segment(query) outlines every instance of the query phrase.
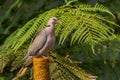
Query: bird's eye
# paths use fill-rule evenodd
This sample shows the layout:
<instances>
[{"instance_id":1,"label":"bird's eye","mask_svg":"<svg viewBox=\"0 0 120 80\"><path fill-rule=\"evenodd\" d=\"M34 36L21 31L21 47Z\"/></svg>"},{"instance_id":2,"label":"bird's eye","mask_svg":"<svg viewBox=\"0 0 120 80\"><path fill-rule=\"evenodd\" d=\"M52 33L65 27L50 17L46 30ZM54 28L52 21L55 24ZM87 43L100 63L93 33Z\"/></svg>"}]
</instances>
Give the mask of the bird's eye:
<instances>
[{"instance_id":1,"label":"bird's eye","mask_svg":"<svg viewBox=\"0 0 120 80\"><path fill-rule=\"evenodd\" d=\"M56 21L58 20L54 19L52 20Z\"/></svg>"}]
</instances>

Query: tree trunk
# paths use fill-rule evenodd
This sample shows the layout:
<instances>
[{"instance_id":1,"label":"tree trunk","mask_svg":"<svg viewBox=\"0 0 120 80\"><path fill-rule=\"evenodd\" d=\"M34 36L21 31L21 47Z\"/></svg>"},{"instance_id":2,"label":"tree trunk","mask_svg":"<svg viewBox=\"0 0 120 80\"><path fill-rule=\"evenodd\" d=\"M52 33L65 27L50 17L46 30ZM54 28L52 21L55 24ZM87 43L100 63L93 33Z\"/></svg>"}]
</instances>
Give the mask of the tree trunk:
<instances>
[{"instance_id":1,"label":"tree trunk","mask_svg":"<svg viewBox=\"0 0 120 80\"><path fill-rule=\"evenodd\" d=\"M33 58L33 74L34 80L50 80L50 76L49 65L49 59L47 58Z\"/></svg>"}]
</instances>

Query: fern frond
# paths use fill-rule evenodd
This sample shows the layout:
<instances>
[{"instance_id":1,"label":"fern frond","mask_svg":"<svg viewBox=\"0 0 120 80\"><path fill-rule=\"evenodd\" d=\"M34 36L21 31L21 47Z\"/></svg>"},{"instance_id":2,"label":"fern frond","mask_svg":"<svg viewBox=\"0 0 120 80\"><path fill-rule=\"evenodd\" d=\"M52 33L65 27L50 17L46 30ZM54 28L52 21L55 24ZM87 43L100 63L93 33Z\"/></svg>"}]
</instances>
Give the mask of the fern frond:
<instances>
[{"instance_id":1,"label":"fern frond","mask_svg":"<svg viewBox=\"0 0 120 80\"><path fill-rule=\"evenodd\" d=\"M110 62L110 64L114 66L114 65L119 59L118 58L120 51L120 45L119 47L120 43L120 36L117 36L116 39L113 35L114 38L109 39L111 40L106 40L106 41L99 43L101 44L96 45L96 50L97 52L96 53L101 55L101 56L104 60L105 61Z\"/></svg>"},{"instance_id":2,"label":"fern frond","mask_svg":"<svg viewBox=\"0 0 120 80\"><path fill-rule=\"evenodd\" d=\"M15 57L13 53L12 55L13 51L14 50L7 49L3 49L0 53L1 54L0 57L0 73L2 73L3 72L5 67L9 64L10 64L10 63Z\"/></svg>"},{"instance_id":3,"label":"fern frond","mask_svg":"<svg viewBox=\"0 0 120 80\"><path fill-rule=\"evenodd\" d=\"M11 47L11 48L15 46L17 42L18 40L19 42L19 38L23 36L26 32L34 23L36 19L37 18L35 18L31 20L26 23L23 28L17 30L11 35L6 39L5 44L7 44L7 47ZM18 32L18 30L19 30L19 31ZM12 45L11 46L11 44L12 44Z\"/></svg>"},{"instance_id":4,"label":"fern frond","mask_svg":"<svg viewBox=\"0 0 120 80\"><path fill-rule=\"evenodd\" d=\"M0 27L3 27L1 25L4 20L10 15L10 13L14 7L16 7L20 2L20 0L16 0L9 8L5 13L5 15L1 17L0 18Z\"/></svg>"},{"instance_id":5,"label":"fern frond","mask_svg":"<svg viewBox=\"0 0 120 80\"><path fill-rule=\"evenodd\" d=\"M92 80L92 78L90 76L92 76L88 73L85 71L83 69L74 64L69 63L68 61L63 58L61 56L58 55L57 54L53 53L51 55L53 57L54 62L58 63L59 65L56 66L59 66L60 69L67 69L65 71L67 71L67 72L63 72L66 73L66 75L68 74L68 72L70 72L69 74L73 74L72 76L74 75L80 79L82 80ZM70 77L70 76L66 76L66 77ZM55 59L54 59L55 58ZM64 71L64 70L63 70Z\"/></svg>"},{"instance_id":6,"label":"fern frond","mask_svg":"<svg viewBox=\"0 0 120 80\"><path fill-rule=\"evenodd\" d=\"M34 19L30 21L24 26L20 29L21 30L16 31L16 35L13 35L16 37L11 38L11 36L5 41L6 45L7 45L15 50L19 49L25 42L29 41L36 32L37 31L40 29L42 29L46 26L47 22L50 17L57 16L60 20L62 23L62 24L57 26L56 29L56 35L59 36L60 36L59 44L64 44L64 43L68 37L71 42L71 45L77 43L86 43L92 46L102 41L107 39L112 35L114 34L114 30L108 25L106 24L110 24L112 26L119 26L114 22L110 20L105 17L102 16L102 14L112 15L112 13L106 8L101 5L96 4L95 8L88 5L81 5L81 7L74 8L68 7L62 7L54 9L47 11L44 13L39 15L39 17ZM100 13L100 14L96 12L99 11ZM11 42L12 41L14 42Z\"/></svg>"},{"instance_id":7,"label":"fern frond","mask_svg":"<svg viewBox=\"0 0 120 80\"><path fill-rule=\"evenodd\" d=\"M51 73L50 74L51 74L51 79L59 80L60 78L63 78L64 77L65 80L69 80L70 79L70 80L76 80L77 79L78 80L78 78L72 73L69 70L63 67L62 65L59 64L59 63L54 62L54 60L51 61L51 63L50 63L50 69L51 71L50 71ZM58 78L59 78L59 79Z\"/></svg>"}]
</instances>

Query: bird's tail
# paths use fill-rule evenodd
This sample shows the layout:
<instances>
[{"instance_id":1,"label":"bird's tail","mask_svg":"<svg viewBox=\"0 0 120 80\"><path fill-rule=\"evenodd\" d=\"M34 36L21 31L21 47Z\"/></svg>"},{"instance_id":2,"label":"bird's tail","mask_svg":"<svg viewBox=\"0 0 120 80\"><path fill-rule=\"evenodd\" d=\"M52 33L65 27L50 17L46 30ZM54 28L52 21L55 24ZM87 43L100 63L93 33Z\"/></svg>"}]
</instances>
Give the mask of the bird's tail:
<instances>
[{"instance_id":1,"label":"bird's tail","mask_svg":"<svg viewBox=\"0 0 120 80\"><path fill-rule=\"evenodd\" d=\"M18 73L16 74L19 76L20 76L24 75L25 71L26 73L27 67L22 67Z\"/></svg>"},{"instance_id":2,"label":"bird's tail","mask_svg":"<svg viewBox=\"0 0 120 80\"><path fill-rule=\"evenodd\" d=\"M26 71L28 66L32 63L32 58L34 57L30 56L29 56L23 65L23 66L19 71L16 76L17 77L15 77L11 80L16 80L20 77L23 76Z\"/></svg>"},{"instance_id":3,"label":"bird's tail","mask_svg":"<svg viewBox=\"0 0 120 80\"><path fill-rule=\"evenodd\" d=\"M27 52L27 53L23 59L24 60L26 60L29 56L30 52Z\"/></svg>"},{"instance_id":4,"label":"bird's tail","mask_svg":"<svg viewBox=\"0 0 120 80\"><path fill-rule=\"evenodd\" d=\"M23 76L27 69L27 67L22 67L17 74L16 77L15 77L11 80L16 80L20 77Z\"/></svg>"}]
</instances>

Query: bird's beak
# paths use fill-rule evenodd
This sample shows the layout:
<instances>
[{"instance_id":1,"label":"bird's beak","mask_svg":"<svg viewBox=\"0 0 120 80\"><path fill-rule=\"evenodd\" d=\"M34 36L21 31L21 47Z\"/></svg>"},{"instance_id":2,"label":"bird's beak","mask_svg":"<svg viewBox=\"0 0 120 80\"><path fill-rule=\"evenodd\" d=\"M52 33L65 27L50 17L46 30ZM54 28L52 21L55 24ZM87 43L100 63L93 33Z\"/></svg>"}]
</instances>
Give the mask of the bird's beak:
<instances>
[{"instance_id":1,"label":"bird's beak","mask_svg":"<svg viewBox=\"0 0 120 80\"><path fill-rule=\"evenodd\" d=\"M56 23L61 24L62 22L58 20Z\"/></svg>"}]
</instances>

